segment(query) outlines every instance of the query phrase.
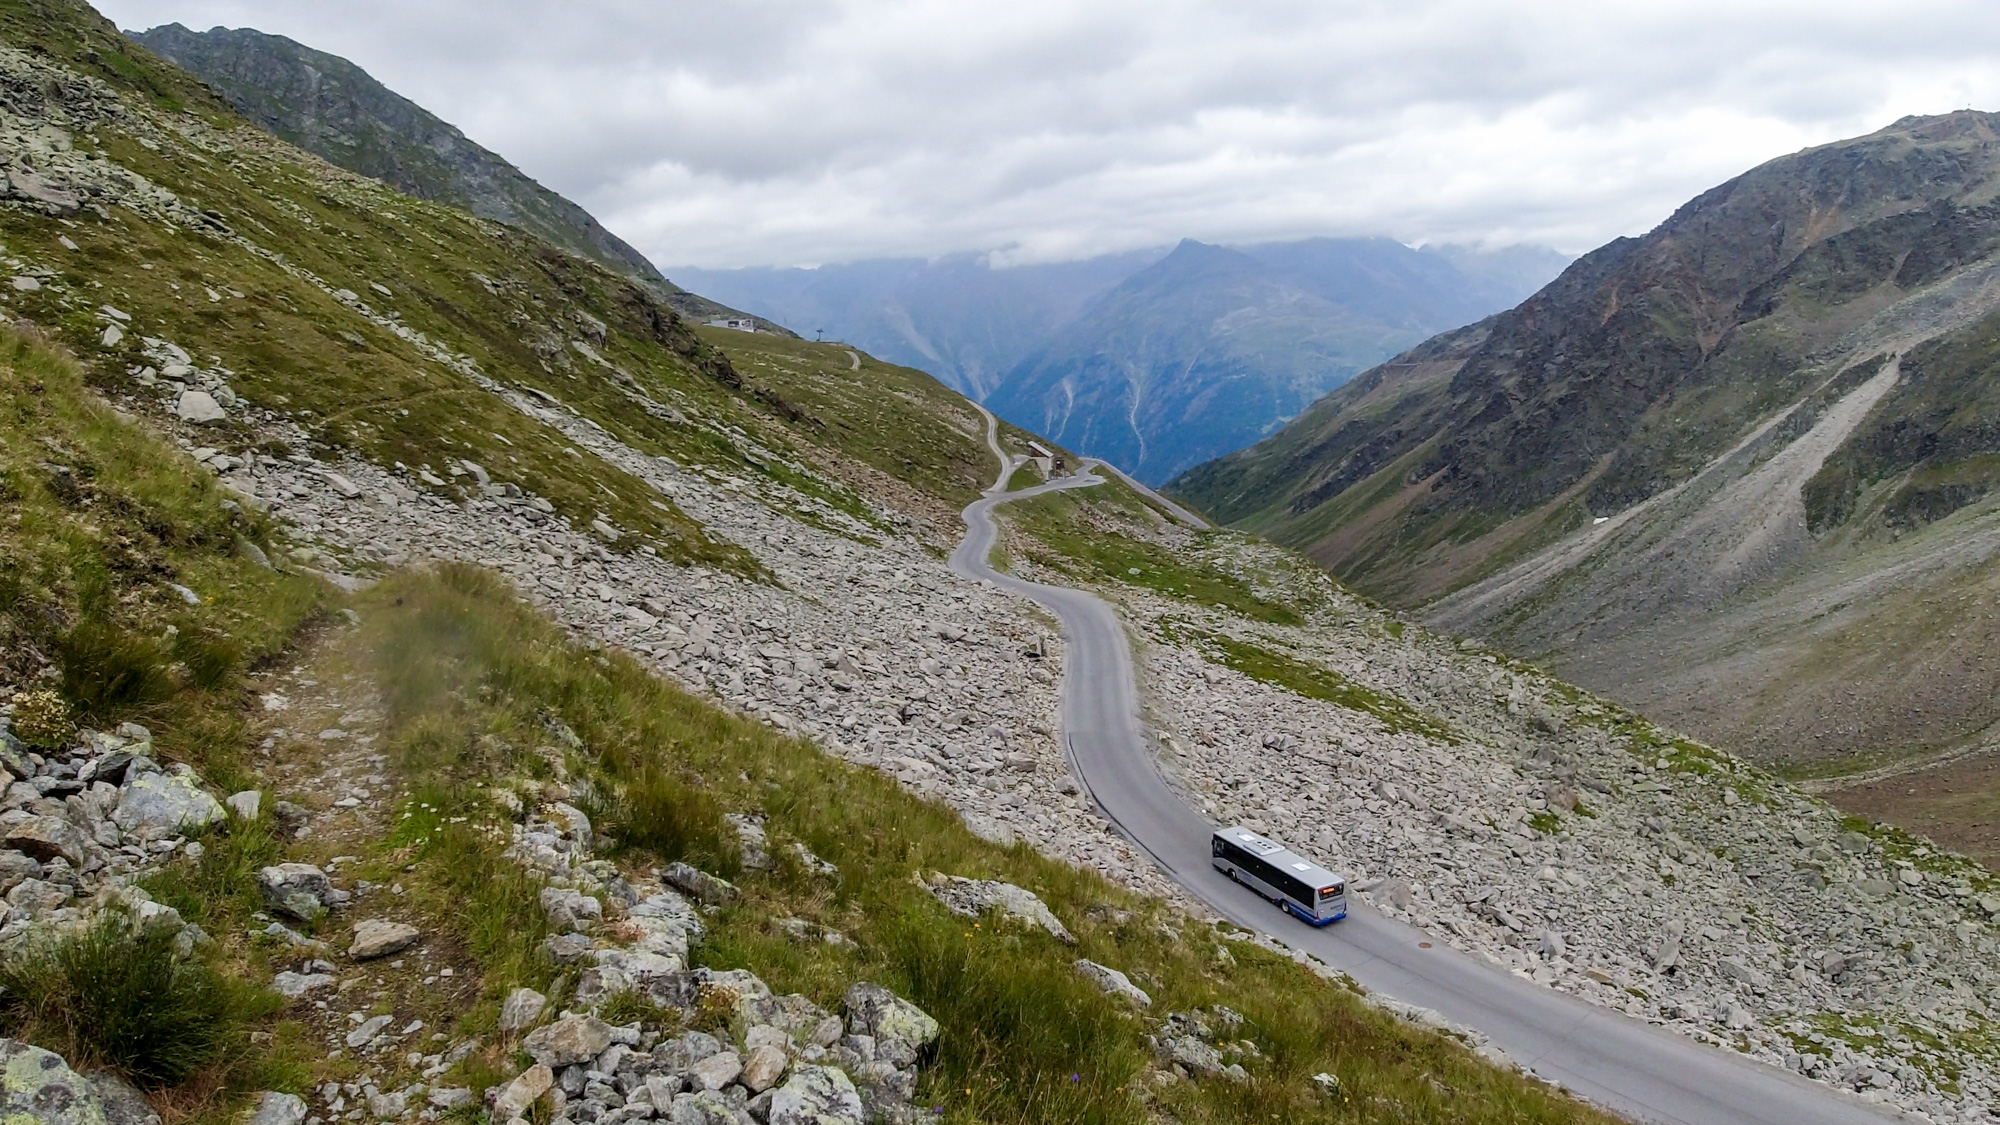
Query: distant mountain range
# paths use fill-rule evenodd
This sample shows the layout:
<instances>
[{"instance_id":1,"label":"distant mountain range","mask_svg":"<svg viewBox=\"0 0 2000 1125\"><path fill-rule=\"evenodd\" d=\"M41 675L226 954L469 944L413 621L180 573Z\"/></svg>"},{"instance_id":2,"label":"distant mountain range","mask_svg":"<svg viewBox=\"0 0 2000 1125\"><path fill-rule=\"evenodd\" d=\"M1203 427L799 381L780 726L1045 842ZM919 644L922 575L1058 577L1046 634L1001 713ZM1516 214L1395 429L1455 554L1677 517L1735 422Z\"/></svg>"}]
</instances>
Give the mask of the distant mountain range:
<instances>
[{"instance_id":1,"label":"distant mountain range","mask_svg":"<svg viewBox=\"0 0 2000 1125\"><path fill-rule=\"evenodd\" d=\"M481 217L519 228L642 283L677 311L699 320L744 314L687 291L667 280L641 253L607 229L579 205L539 184L505 159L468 139L460 130L389 89L352 62L257 30L220 28L198 33L176 23L126 35L156 54L198 77L232 106L271 133L346 170L372 177L416 197L459 207Z\"/></svg>"},{"instance_id":2,"label":"distant mountain range","mask_svg":"<svg viewBox=\"0 0 2000 1125\"><path fill-rule=\"evenodd\" d=\"M1216 517L1304 549L1345 579L1452 632L1477 635L1727 747L1812 768L1996 745L2000 735L2000 375L2000 116L1969 111L1903 121L1872 135L1806 150L1762 165L1693 199L1644 238L1621 238L1585 256L1519 308L1433 339L1339 388L1263 443L1184 473L1171 487Z\"/></svg>"},{"instance_id":3,"label":"distant mountain range","mask_svg":"<svg viewBox=\"0 0 2000 1125\"><path fill-rule=\"evenodd\" d=\"M865 262L811 269L674 270L687 285L809 335L822 330L890 360L929 371L1009 419L1157 483L1196 463L1255 441L1340 382L1433 333L1478 319L1517 302L1559 272L1569 259L1551 250L1518 247L1493 253L1454 247L1420 250L1379 239L1315 239L1228 249L1189 241L1171 250L1129 253L1074 262L994 269L975 257Z\"/></svg>"}]
</instances>

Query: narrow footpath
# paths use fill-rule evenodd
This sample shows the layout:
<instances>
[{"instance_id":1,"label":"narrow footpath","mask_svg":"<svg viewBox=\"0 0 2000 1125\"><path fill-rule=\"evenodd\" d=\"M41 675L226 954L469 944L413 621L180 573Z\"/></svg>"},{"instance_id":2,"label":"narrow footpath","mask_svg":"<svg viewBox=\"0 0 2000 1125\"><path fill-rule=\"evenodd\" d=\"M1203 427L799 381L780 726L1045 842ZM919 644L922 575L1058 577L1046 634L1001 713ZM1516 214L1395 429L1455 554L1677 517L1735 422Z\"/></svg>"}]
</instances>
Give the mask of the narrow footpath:
<instances>
[{"instance_id":1,"label":"narrow footpath","mask_svg":"<svg viewBox=\"0 0 2000 1125\"><path fill-rule=\"evenodd\" d=\"M1178 884L1224 918L1324 960L1374 993L1434 1011L1453 1024L1476 1029L1517 1064L1581 1097L1639 1121L1689 1125L1870 1125L1904 1119L1837 1090L1532 983L1431 940L1424 932L1356 904L1346 920L1320 930L1302 924L1213 869L1208 856L1212 827L1162 776L1144 738L1131 653L1122 624L1110 605L1089 592L1026 581L994 570L989 559L998 534L991 511L1000 504L1053 491L1105 483L1093 470L1008 494L1006 484L1017 464L999 445L996 419L981 407L1000 472L994 485L963 512L968 532L949 560L952 571L1028 598L1059 617L1070 651L1062 689L1063 741L1080 781L1105 816Z\"/></svg>"}]
</instances>

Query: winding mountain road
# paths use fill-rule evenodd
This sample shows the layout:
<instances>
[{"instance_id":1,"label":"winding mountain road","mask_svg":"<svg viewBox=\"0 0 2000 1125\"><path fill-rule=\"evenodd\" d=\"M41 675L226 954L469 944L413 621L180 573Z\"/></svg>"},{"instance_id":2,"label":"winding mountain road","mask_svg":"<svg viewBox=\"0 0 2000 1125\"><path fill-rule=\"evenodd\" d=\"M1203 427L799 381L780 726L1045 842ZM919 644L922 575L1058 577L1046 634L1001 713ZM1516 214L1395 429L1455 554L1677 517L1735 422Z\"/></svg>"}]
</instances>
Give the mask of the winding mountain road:
<instances>
[{"instance_id":1,"label":"winding mountain road","mask_svg":"<svg viewBox=\"0 0 2000 1125\"><path fill-rule=\"evenodd\" d=\"M1085 591L1030 582L996 571L988 560L998 535L991 511L1000 504L1053 491L1105 483L1090 471L1016 492L1004 491L1016 464L999 446L994 418L985 410L988 444L1002 465L997 483L963 512L968 531L949 561L954 572L1023 595L1059 616L1069 654L1062 690L1064 738L1074 769L1103 814L1177 883L1230 921L1317 956L1375 993L1435 1011L1455 1024L1477 1029L1512 1060L1588 1101L1640 1121L1689 1125L1880 1125L1897 1117L1812 1081L1534 984L1433 941L1422 931L1355 904L1346 920L1321 930L1305 926L1213 869L1209 857L1210 822L1184 802L1161 773L1142 733L1131 653L1120 619L1107 603Z\"/></svg>"}]
</instances>

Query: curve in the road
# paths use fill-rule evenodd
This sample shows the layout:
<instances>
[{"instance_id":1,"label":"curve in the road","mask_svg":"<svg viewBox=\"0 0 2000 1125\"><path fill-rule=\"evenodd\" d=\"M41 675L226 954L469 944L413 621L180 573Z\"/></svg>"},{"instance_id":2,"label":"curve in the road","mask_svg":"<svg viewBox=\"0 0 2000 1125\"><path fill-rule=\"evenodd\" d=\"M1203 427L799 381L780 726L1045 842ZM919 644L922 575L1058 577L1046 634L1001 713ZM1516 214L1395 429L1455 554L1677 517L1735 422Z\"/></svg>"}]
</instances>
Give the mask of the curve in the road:
<instances>
[{"instance_id":1,"label":"curve in the road","mask_svg":"<svg viewBox=\"0 0 2000 1125\"><path fill-rule=\"evenodd\" d=\"M1210 822L1185 803L1161 773L1143 737L1130 649L1121 622L1107 603L1085 591L1034 583L994 570L989 558L998 536L991 510L1001 503L1104 482L1088 472L1008 494L1005 483L1017 463L1000 450L994 418L984 408L989 445L1002 466L997 483L963 512L968 531L949 561L954 572L1025 596L1059 616L1068 652L1062 691L1064 742L1080 780L1106 817L1183 888L1229 920L1317 956L1373 992L1435 1011L1454 1024L1477 1029L1516 1063L1585 1099L1640 1121L1693 1125L1876 1125L1894 1118L1839 1091L1733 1053L1707 1047L1665 1029L1540 986L1450 948L1415 928L1356 904L1345 921L1320 930L1298 923L1210 866Z\"/></svg>"}]
</instances>

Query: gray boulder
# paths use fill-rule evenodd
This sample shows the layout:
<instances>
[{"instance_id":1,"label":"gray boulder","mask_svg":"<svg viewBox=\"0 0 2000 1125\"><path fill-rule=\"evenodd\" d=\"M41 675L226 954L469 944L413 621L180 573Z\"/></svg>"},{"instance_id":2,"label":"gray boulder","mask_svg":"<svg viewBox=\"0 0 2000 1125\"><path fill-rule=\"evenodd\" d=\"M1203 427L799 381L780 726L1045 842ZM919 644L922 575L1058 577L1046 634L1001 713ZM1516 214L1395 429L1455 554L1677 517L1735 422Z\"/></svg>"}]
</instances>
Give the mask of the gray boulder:
<instances>
[{"instance_id":1,"label":"gray boulder","mask_svg":"<svg viewBox=\"0 0 2000 1125\"><path fill-rule=\"evenodd\" d=\"M669 865L662 874L662 879L670 886L708 905L721 905L734 900L738 894L737 888L727 881L702 871L684 862L676 862Z\"/></svg>"},{"instance_id":2,"label":"gray boulder","mask_svg":"<svg viewBox=\"0 0 2000 1125\"><path fill-rule=\"evenodd\" d=\"M584 930L592 927L602 919L602 904L594 897L569 888L547 887L540 891L540 903L552 927L558 930Z\"/></svg>"},{"instance_id":3,"label":"gray boulder","mask_svg":"<svg viewBox=\"0 0 2000 1125\"><path fill-rule=\"evenodd\" d=\"M256 878L260 898L269 909L301 921L314 922L325 915L333 889L329 877L318 867L306 864L289 862L262 868Z\"/></svg>"},{"instance_id":4,"label":"gray boulder","mask_svg":"<svg viewBox=\"0 0 2000 1125\"><path fill-rule=\"evenodd\" d=\"M790 1077L771 1097L766 1125L865 1125L866 1113L859 1093L846 1074L837 1069L818 1066L796 1067Z\"/></svg>"},{"instance_id":5,"label":"gray boulder","mask_svg":"<svg viewBox=\"0 0 2000 1125\"><path fill-rule=\"evenodd\" d=\"M850 1034L871 1036L875 1043L875 1057L899 1067L913 1066L920 1056L940 1035L940 1024L921 1009L879 985L863 982L851 986L844 998Z\"/></svg>"},{"instance_id":6,"label":"gray boulder","mask_svg":"<svg viewBox=\"0 0 2000 1125\"><path fill-rule=\"evenodd\" d=\"M139 777L123 788L111 819L124 834L149 842L200 830L223 818L226 812L221 804L201 789L190 773L158 773Z\"/></svg>"},{"instance_id":7,"label":"gray boulder","mask_svg":"<svg viewBox=\"0 0 2000 1125\"><path fill-rule=\"evenodd\" d=\"M211 394L203 390L189 389L182 392L176 403L175 415L183 421L199 425L225 421L228 416L226 412Z\"/></svg>"},{"instance_id":8,"label":"gray boulder","mask_svg":"<svg viewBox=\"0 0 2000 1125\"><path fill-rule=\"evenodd\" d=\"M94 1086L67 1066L62 1058L48 1051L11 1039L0 1039L0 1122L36 1122L40 1125L106 1125L105 1109Z\"/></svg>"},{"instance_id":9,"label":"gray boulder","mask_svg":"<svg viewBox=\"0 0 2000 1125\"><path fill-rule=\"evenodd\" d=\"M547 1006L547 997L535 990L523 987L515 989L504 1000L500 1011L498 1027L501 1032L514 1032L533 1026L541 1017Z\"/></svg>"},{"instance_id":10,"label":"gray boulder","mask_svg":"<svg viewBox=\"0 0 2000 1125\"><path fill-rule=\"evenodd\" d=\"M1151 1007L1151 996L1132 983L1125 973L1086 959L1079 959L1072 964L1077 972L1097 985L1107 994L1120 997L1140 1007Z\"/></svg>"},{"instance_id":11,"label":"gray boulder","mask_svg":"<svg viewBox=\"0 0 2000 1125\"><path fill-rule=\"evenodd\" d=\"M670 1107L659 1116L670 1125L752 1125L750 1118L725 1095L712 1091L699 1091L674 1097Z\"/></svg>"},{"instance_id":12,"label":"gray boulder","mask_svg":"<svg viewBox=\"0 0 2000 1125\"><path fill-rule=\"evenodd\" d=\"M719 1091L737 1081L743 1070L743 1059L734 1050L723 1050L696 1063L688 1072L689 1080L697 1090Z\"/></svg>"},{"instance_id":13,"label":"gray boulder","mask_svg":"<svg viewBox=\"0 0 2000 1125\"><path fill-rule=\"evenodd\" d=\"M685 1073L702 1061L724 1051L723 1045L714 1037L703 1032L691 1031L659 1043L652 1052L655 1069L676 1073Z\"/></svg>"},{"instance_id":14,"label":"gray boulder","mask_svg":"<svg viewBox=\"0 0 2000 1125\"><path fill-rule=\"evenodd\" d=\"M379 958L404 950L419 941L420 931L415 927L407 924L374 919L358 922L353 929L353 939L348 955L357 961Z\"/></svg>"},{"instance_id":15,"label":"gray boulder","mask_svg":"<svg viewBox=\"0 0 2000 1125\"><path fill-rule=\"evenodd\" d=\"M32 858L17 851L0 850L0 895L4 895L25 880L40 878L44 872L41 864Z\"/></svg>"},{"instance_id":16,"label":"gray boulder","mask_svg":"<svg viewBox=\"0 0 2000 1125\"><path fill-rule=\"evenodd\" d=\"M609 1025L593 1016L577 1016L573 1015L532 1031L523 1041L523 1049L537 1062L555 1069L589 1061L609 1047L612 1040L612 1029Z\"/></svg>"},{"instance_id":17,"label":"gray boulder","mask_svg":"<svg viewBox=\"0 0 2000 1125\"><path fill-rule=\"evenodd\" d=\"M266 1091L259 1095L247 1125L300 1125L307 1118L308 1108L304 1100L295 1095L273 1091Z\"/></svg>"},{"instance_id":18,"label":"gray boulder","mask_svg":"<svg viewBox=\"0 0 2000 1125\"><path fill-rule=\"evenodd\" d=\"M767 1043L752 1046L748 1058L744 1061L739 1078L744 1087L753 1093L760 1093L776 1084L789 1062L788 1052L783 1046Z\"/></svg>"},{"instance_id":19,"label":"gray boulder","mask_svg":"<svg viewBox=\"0 0 2000 1125\"><path fill-rule=\"evenodd\" d=\"M67 819L55 816L33 816L6 830L5 845L43 863L60 857L75 868L83 868L92 848L91 838Z\"/></svg>"},{"instance_id":20,"label":"gray boulder","mask_svg":"<svg viewBox=\"0 0 2000 1125\"><path fill-rule=\"evenodd\" d=\"M137 1087L128 1080L112 1072L97 1072L86 1077L103 1108L107 1125L161 1125L161 1117Z\"/></svg>"},{"instance_id":21,"label":"gray boulder","mask_svg":"<svg viewBox=\"0 0 2000 1125\"><path fill-rule=\"evenodd\" d=\"M968 879L934 873L928 883L929 889L949 910L964 917L975 918L989 911L994 911L1039 927L1066 944L1076 944L1076 938L1033 892L1012 884L997 881Z\"/></svg>"}]
</instances>

